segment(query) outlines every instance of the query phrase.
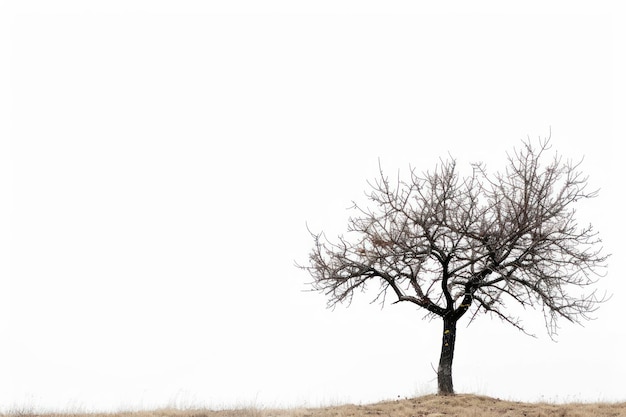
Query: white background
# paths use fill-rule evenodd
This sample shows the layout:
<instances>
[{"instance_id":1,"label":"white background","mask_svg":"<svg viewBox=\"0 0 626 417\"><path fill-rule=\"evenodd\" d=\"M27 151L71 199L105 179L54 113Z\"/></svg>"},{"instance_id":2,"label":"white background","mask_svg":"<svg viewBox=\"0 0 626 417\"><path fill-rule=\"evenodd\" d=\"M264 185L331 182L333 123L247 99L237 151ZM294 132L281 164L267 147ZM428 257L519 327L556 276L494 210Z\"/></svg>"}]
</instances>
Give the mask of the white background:
<instances>
[{"instance_id":1,"label":"white background","mask_svg":"<svg viewBox=\"0 0 626 417\"><path fill-rule=\"evenodd\" d=\"M462 164L482 160L495 170L520 139L552 136L553 147L572 159L585 156L584 169L601 195L579 207L580 224L594 223L612 256L608 273L598 287L615 295L584 328L564 322L556 344L546 337L540 312L529 311L523 316L536 340L487 317L459 330L454 368L455 390L518 400L626 400L624 388L626 331L623 320L626 286L620 273L624 257L623 187L624 93L624 15L611 2L528 4L522 9L510 9L495 1L430 7L401 2L173 2L147 1L3 1L0 6L0 411L22 407L97 410L165 406L281 406L373 401L435 392L441 324L421 320L423 313L410 305L378 306L364 294L349 308L326 309L322 294L306 292L309 276L294 267L294 260L305 264L312 241L305 226L334 235L343 232L351 201L361 199L368 179L375 177L379 160L389 173L412 165L425 171L450 152Z\"/></svg>"}]
</instances>

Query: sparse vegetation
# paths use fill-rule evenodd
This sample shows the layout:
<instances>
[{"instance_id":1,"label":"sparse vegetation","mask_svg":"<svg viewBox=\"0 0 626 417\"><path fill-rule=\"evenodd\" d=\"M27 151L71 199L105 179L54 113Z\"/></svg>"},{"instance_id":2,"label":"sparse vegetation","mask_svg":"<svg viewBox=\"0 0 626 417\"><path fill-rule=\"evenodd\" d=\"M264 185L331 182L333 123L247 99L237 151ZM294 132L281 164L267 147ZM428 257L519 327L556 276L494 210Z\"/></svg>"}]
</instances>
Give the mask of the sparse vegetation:
<instances>
[{"instance_id":1,"label":"sparse vegetation","mask_svg":"<svg viewBox=\"0 0 626 417\"><path fill-rule=\"evenodd\" d=\"M109 414L99 413L77 414L44 414L17 412L0 416L31 417L173 417L350 417L373 416L408 417L503 417L615 417L626 416L626 402L618 403L580 403L564 404L542 403L527 403L508 401L482 396L462 394L454 396L445 396L429 395L410 399L384 402L368 405L347 405L317 408L269 409L257 409L253 408L221 411L203 410L185 410L167 409L150 411L121 412Z\"/></svg>"}]
</instances>

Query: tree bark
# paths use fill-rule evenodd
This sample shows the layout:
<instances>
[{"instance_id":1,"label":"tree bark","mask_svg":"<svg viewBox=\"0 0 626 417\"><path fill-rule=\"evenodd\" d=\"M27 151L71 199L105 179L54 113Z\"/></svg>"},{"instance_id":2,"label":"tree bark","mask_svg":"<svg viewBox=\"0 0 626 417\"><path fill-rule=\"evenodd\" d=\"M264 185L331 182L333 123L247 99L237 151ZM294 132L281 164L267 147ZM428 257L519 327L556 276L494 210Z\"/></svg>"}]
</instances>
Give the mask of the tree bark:
<instances>
[{"instance_id":1,"label":"tree bark","mask_svg":"<svg viewBox=\"0 0 626 417\"><path fill-rule=\"evenodd\" d=\"M440 395L454 395L452 375L452 366L456 335L456 320L452 320L448 318L444 317L444 324L442 344L441 353L438 370L438 391Z\"/></svg>"}]
</instances>

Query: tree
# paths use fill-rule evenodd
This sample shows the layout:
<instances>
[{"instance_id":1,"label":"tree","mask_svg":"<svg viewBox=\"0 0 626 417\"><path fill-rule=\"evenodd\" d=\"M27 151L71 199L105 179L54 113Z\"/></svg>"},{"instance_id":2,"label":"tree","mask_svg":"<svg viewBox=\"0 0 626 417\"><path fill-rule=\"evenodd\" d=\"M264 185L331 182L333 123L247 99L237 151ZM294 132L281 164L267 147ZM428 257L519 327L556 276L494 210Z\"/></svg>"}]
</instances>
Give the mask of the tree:
<instances>
[{"instance_id":1,"label":"tree","mask_svg":"<svg viewBox=\"0 0 626 417\"><path fill-rule=\"evenodd\" d=\"M578 323L587 320L606 298L597 296L597 290L593 288L608 256L602 254L601 241L592 226L578 227L573 206L578 201L595 197L598 191L588 191L587 177L579 170L581 162L575 163L558 155L548 156L549 138L534 147L530 141L523 141L521 148L507 155L507 167L491 176L483 163L472 164L472 174L460 177L455 159L441 160L434 170L420 174L411 168L408 181L398 179L392 183L380 168L380 178L368 183L370 190L366 194L372 206L364 208L355 203L353 208L358 214L348 220L348 237L340 236L333 242L322 233L312 233L314 243L308 266L298 266L312 275L312 287L329 297L329 306L351 301L355 290L365 290L372 282L381 285L375 299L384 303L389 294L398 302L410 302L426 311L426 317L442 319L443 335L438 371L438 390L441 395L453 394L452 366L458 323L463 316L469 316L470 324L481 312L494 316L528 334L518 316L506 308L511 303L542 309L548 334L554 339L559 318Z\"/></svg>"}]
</instances>

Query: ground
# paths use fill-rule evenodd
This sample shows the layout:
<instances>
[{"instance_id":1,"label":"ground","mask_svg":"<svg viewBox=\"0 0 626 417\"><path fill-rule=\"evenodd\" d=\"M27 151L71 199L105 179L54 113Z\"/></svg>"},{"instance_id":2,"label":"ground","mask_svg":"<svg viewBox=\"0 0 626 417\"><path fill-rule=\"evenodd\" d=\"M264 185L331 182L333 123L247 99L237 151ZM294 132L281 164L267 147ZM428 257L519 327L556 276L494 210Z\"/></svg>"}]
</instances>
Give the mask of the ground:
<instances>
[{"instance_id":1,"label":"ground","mask_svg":"<svg viewBox=\"0 0 626 417\"><path fill-rule=\"evenodd\" d=\"M365 417L378 416L401 417L549 417L626 417L626 403L576 403L566 404L513 402L482 396L464 394L453 396L442 396L430 395L409 399L390 401L367 405L346 405L318 408L266 409L261 408L217 411L207 410L181 410L167 409L150 411L121 412L110 414L42 414L26 411L18 411L7 414L11 416L24 417L36 416L41 417Z\"/></svg>"}]
</instances>

